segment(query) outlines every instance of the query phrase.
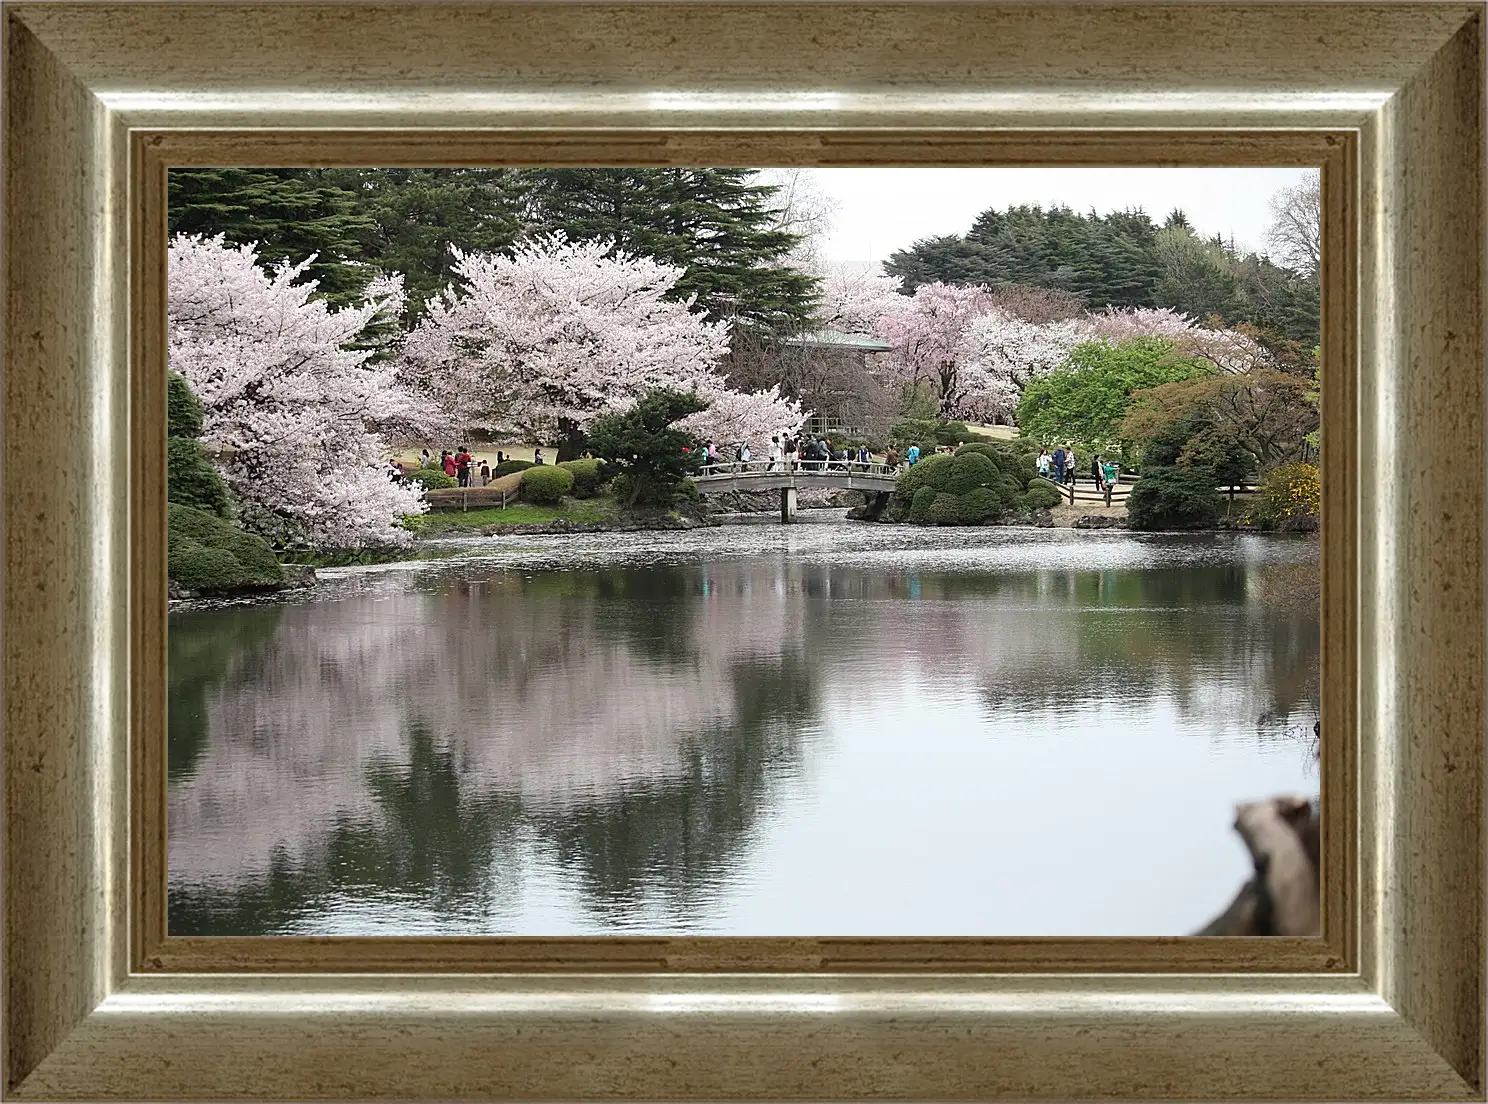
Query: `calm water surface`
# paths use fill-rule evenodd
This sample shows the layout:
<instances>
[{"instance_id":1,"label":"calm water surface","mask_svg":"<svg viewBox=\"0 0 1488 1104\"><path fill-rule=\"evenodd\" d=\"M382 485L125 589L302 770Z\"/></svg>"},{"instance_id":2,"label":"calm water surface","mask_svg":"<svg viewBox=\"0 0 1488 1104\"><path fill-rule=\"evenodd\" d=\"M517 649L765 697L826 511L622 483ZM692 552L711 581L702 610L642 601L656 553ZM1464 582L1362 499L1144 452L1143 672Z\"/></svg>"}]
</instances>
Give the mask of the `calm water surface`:
<instances>
[{"instance_id":1,"label":"calm water surface","mask_svg":"<svg viewBox=\"0 0 1488 1104\"><path fill-rule=\"evenodd\" d=\"M843 524L744 526L679 533L487 538L463 543L452 560L325 572L314 594L261 602L191 604L170 614L170 929L176 934L1162 935L1189 932L1227 904L1250 864L1230 826L1235 801L1318 787L1311 745L1319 639L1317 609L1297 599L1316 572L1316 544L1305 539L1212 535L1146 537L1061 530L931 530Z\"/></svg>"}]
</instances>

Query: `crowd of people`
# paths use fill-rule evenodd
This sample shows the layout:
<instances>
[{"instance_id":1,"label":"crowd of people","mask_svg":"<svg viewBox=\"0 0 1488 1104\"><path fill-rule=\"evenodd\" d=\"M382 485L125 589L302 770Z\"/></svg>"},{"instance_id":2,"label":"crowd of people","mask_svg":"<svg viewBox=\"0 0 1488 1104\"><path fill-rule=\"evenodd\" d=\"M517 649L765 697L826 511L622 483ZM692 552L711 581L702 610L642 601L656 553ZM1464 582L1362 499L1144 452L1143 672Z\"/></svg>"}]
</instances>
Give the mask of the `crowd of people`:
<instances>
[{"instance_id":1,"label":"crowd of people","mask_svg":"<svg viewBox=\"0 0 1488 1104\"><path fill-rule=\"evenodd\" d=\"M866 444L855 446L845 445L839 448L827 438L814 435L801 439L792 435L772 436L769 457L769 470L823 469L831 465L845 468L853 464L867 465L872 462L872 456ZM747 442L738 458L746 460L742 453L747 451Z\"/></svg>"},{"instance_id":2,"label":"crowd of people","mask_svg":"<svg viewBox=\"0 0 1488 1104\"><path fill-rule=\"evenodd\" d=\"M1046 449L1042 449L1036 459L1036 466L1040 475L1060 485L1074 486L1076 478L1077 458L1073 445L1064 445L1056 448L1052 454ZM1104 492L1106 506L1111 504L1113 491L1120 478L1119 464L1115 459L1096 454L1091 461L1091 476L1097 490Z\"/></svg>"},{"instance_id":3,"label":"crowd of people","mask_svg":"<svg viewBox=\"0 0 1488 1104\"><path fill-rule=\"evenodd\" d=\"M478 462L467 446L463 445L454 450L442 450L436 458L429 448L424 448L413 468L440 471L461 487L487 486L493 478L493 465L487 460L483 459ZM396 459L388 459L388 477L395 482L406 481L411 471ZM498 450L494 467L498 468L508 459L503 451ZM535 450L534 465L544 464L540 447Z\"/></svg>"}]
</instances>

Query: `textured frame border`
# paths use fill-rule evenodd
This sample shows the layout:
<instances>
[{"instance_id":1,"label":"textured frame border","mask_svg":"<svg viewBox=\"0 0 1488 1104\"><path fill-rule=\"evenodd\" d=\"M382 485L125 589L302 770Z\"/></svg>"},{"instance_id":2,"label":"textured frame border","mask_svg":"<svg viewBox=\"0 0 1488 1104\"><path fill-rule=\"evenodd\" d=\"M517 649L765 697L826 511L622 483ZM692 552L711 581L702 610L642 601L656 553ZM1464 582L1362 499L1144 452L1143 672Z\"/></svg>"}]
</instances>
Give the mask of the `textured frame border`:
<instances>
[{"instance_id":1,"label":"textured frame border","mask_svg":"<svg viewBox=\"0 0 1488 1104\"><path fill-rule=\"evenodd\" d=\"M1185 5L812 4L463 5L22 4L4 6L5 588L4 1088L19 1098L1110 1098L1471 1099L1483 1097L1484 365L1483 18L1467 4ZM139 368L161 360L164 164L322 160L380 163L501 160L549 163L1322 163L1326 168L1325 417L1331 442L1324 483L1325 928L1317 941L727 941L193 941L164 939L161 751L164 583L160 381ZM43 483L33 457L60 446L76 461Z\"/></svg>"}]
</instances>

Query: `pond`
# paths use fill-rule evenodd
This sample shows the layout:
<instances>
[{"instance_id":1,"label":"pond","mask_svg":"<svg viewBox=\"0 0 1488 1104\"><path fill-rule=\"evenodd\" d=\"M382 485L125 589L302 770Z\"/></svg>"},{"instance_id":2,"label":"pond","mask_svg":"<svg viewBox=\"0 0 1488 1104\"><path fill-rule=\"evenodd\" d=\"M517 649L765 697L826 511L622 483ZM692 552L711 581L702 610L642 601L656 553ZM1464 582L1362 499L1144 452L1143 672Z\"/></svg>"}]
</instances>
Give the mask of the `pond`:
<instances>
[{"instance_id":1,"label":"pond","mask_svg":"<svg viewBox=\"0 0 1488 1104\"><path fill-rule=\"evenodd\" d=\"M169 615L169 923L172 934L1021 936L1185 934L1224 908L1250 868L1231 823L1236 801L1318 789L1314 742L1319 644L1315 540L1230 534L1162 535L1001 528L935 529L844 523L839 511L814 524L729 526L688 532L496 537L450 542L451 559L324 571L316 589L270 600L185 603Z\"/></svg>"}]
</instances>

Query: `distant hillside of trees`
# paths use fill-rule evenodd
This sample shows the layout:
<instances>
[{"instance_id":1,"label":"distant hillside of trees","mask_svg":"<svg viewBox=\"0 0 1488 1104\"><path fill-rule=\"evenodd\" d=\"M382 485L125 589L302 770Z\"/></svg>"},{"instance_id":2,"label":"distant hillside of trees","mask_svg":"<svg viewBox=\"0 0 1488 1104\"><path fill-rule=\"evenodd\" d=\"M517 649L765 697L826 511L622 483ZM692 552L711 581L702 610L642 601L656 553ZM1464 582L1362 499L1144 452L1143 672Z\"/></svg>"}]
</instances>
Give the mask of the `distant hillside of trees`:
<instances>
[{"instance_id":1,"label":"distant hillside of trees","mask_svg":"<svg viewBox=\"0 0 1488 1104\"><path fill-rule=\"evenodd\" d=\"M1181 210L1172 212L1160 227L1142 210L1080 215L1068 207L1023 206L983 211L965 235L928 238L892 255L883 267L910 294L920 285L937 281L957 285L983 285L991 289L1033 286L1061 290L1079 297L1088 309L1166 307L1205 321L1217 320L1227 326L1243 324L1308 350L1318 343L1320 300L1318 274L1279 266L1261 254L1243 252L1220 238L1201 238Z\"/></svg>"}]
</instances>

